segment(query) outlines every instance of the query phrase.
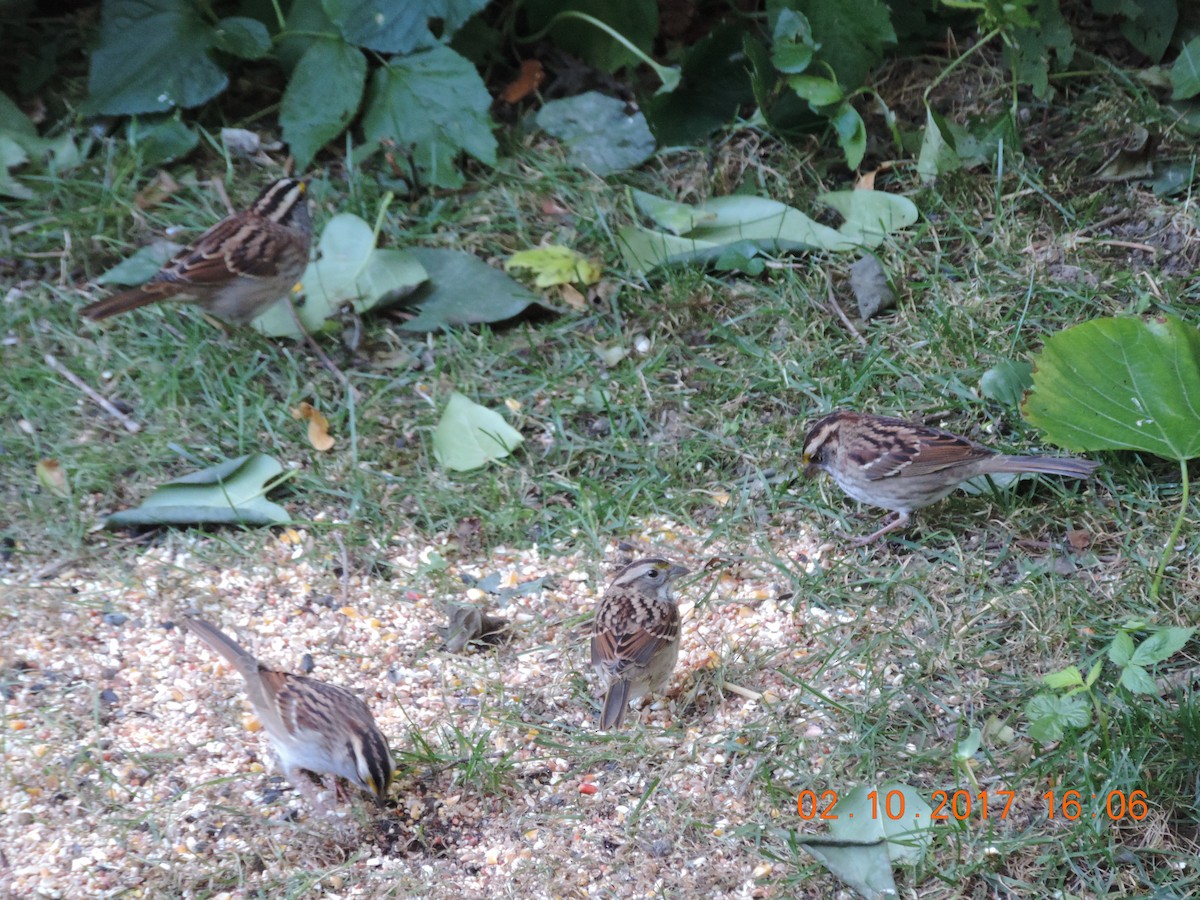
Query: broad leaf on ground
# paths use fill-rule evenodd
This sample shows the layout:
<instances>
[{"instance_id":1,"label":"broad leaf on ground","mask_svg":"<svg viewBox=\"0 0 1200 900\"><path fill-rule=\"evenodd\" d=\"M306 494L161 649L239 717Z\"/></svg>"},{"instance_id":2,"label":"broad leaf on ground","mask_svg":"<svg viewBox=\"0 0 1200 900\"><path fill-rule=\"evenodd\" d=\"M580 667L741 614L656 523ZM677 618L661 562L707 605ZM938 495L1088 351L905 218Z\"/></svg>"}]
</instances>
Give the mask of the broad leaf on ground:
<instances>
[{"instance_id":1,"label":"broad leaf on ground","mask_svg":"<svg viewBox=\"0 0 1200 900\"><path fill-rule=\"evenodd\" d=\"M1170 70L1170 77L1173 89L1172 100L1178 100L1188 99L1200 93L1200 37L1193 37L1183 48Z\"/></svg>"},{"instance_id":2,"label":"broad leaf on ground","mask_svg":"<svg viewBox=\"0 0 1200 900\"><path fill-rule=\"evenodd\" d=\"M168 482L158 487L139 507L112 514L105 521L105 527L207 524L269 525L286 523L291 520L284 508L266 499L266 493L282 480L283 466L267 455L255 454L240 457Z\"/></svg>"},{"instance_id":3,"label":"broad leaf on ground","mask_svg":"<svg viewBox=\"0 0 1200 900\"><path fill-rule=\"evenodd\" d=\"M820 861L836 876L864 897L894 896L897 891L891 870L894 863L917 864L923 858L932 840L932 809L917 790L909 785L893 783L878 789L869 785L860 785L839 798L834 808L824 810L832 815L829 836L796 835L793 841Z\"/></svg>"},{"instance_id":4,"label":"broad leaf on ground","mask_svg":"<svg viewBox=\"0 0 1200 900\"><path fill-rule=\"evenodd\" d=\"M537 125L566 144L571 161L601 176L637 166L654 154L655 140L641 111L629 111L625 102L593 91L546 103L537 115Z\"/></svg>"},{"instance_id":5,"label":"broad leaf on ground","mask_svg":"<svg viewBox=\"0 0 1200 900\"><path fill-rule=\"evenodd\" d=\"M400 329L413 332L432 331L467 324L499 322L516 316L532 304L541 303L541 299L508 276L464 251L414 247L411 252L429 274L429 280L412 296L411 305L420 311L415 318L400 325Z\"/></svg>"},{"instance_id":6,"label":"broad leaf on ground","mask_svg":"<svg viewBox=\"0 0 1200 900\"><path fill-rule=\"evenodd\" d=\"M363 132L369 141L392 139L405 148L411 148L420 181L440 187L458 188L463 184L463 177L454 165L459 153L464 152L489 166L495 165L497 144L492 132L489 112L492 99L474 66L447 46L439 44L431 49L393 58L374 72L368 92L362 123Z\"/></svg>"},{"instance_id":7,"label":"broad leaf on ground","mask_svg":"<svg viewBox=\"0 0 1200 900\"><path fill-rule=\"evenodd\" d=\"M1178 462L1200 456L1200 331L1170 315L1145 321L1135 317L1101 318L1067 329L1049 338L1034 361L1033 386L1022 407L1026 419L1042 430L1051 442L1072 451L1126 449L1146 451Z\"/></svg>"},{"instance_id":8,"label":"broad leaf on ground","mask_svg":"<svg viewBox=\"0 0 1200 900\"><path fill-rule=\"evenodd\" d=\"M846 219L837 230L819 223L796 209L768 198L740 195L715 198L696 207L668 201L634 190L633 198L640 211L666 230L656 231L636 225L625 226L617 232L623 258L630 268L642 274L660 265L715 261L734 245L741 244L740 255L749 257L748 251L759 250L771 253L810 250L842 252L877 246L888 235L915 222L919 214L914 204L906 198L880 191L856 190L826 193L815 198L837 209Z\"/></svg>"},{"instance_id":9,"label":"broad leaf on ground","mask_svg":"<svg viewBox=\"0 0 1200 900\"><path fill-rule=\"evenodd\" d=\"M166 262L182 249L182 245L167 240L158 240L141 248L131 256L103 273L95 279L97 284L112 284L124 286L143 284L159 271Z\"/></svg>"},{"instance_id":10,"label":"broad leaf on ground","mask_svg":"<svg viewBox=\"0 0 1200 900\"><path fill-rule=\"evenodd\" d=\"M479 468L494 460L505 458L523 441L522 435L510 426L499 413L474 403L462 394L454 391L448 402L433 436L434 455L443 467L456 471L468 471Z\"/></svg>"},{"instance_id":11,"label":"broad leaf on ground","mask_svg":"<svg viewBox=\"0 0 1200 900\"><path fill-rule=\"evenodd\" d=\"M984 373L980 380L980 394L987 398L1008 406L1018 407L1025 393L1032 385L1032 365L1028 362L1007 360L999 363Z\"/></svg>"},{"instance_id":12,"label":"broad leaf on ground","mask_svg":"<svg viewBox=\"0 0 1200 900\"><path fill-rule=\"evenodd\" d=\"M297 316L309 334L320 331L328 319L338 314L346 304L351 304L357 314L364 313L382 304L395 301L409 294L429 276L411 251L376 248L373 230L364 220L352 214L343 213L335 216L325 226L318 245L318 258L308 264L301 281L305 297L303 304L297 306ZM302 337L284 304L278 303L254 320L254 328L269 336Z\"/></svg>"},{"instance_id":13,"label":"broad leaf on ground","mask_svg":"<svg viewBox=\"0 0 1200 900\"><path fill-rule=\"evenodd\" d=\"M549 287L557 285L577 283L589 285L599 280L601 272L598 265L579 252L561 245L550 245L517 252L511 255L505 263L505 271L527 269L535 273L535 286L540 287Z\"/></svg>"}]
</instances>

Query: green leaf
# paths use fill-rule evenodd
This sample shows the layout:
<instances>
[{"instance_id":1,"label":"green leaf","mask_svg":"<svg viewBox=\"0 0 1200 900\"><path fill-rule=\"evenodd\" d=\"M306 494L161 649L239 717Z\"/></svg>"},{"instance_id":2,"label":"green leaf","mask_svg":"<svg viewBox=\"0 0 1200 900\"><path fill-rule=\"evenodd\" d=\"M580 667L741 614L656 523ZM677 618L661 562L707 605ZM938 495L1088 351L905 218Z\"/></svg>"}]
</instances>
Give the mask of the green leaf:
<instances>
[{"instance_id":1,"label":"green leaf","mask_svg":"<svg viewBox=\"0 0 1200 900\"><path fill-rule=\"evenodd\" d=\"M854 0L852 7L848 7L846 0L796 0L790 4L805 15L821 45L818 59L828 64L833 69L838 83L849 89L863 85L871 68L882 59L885 48L897 43L888 8L881 0Z\"/></svg>"},{"instance_id":2,"label":"green leaf","mask_svg":"<svg viewBox=\"0 0 1200 900\"><path fill-rule=\"evenodd\" d=\"M177 115L167 117L150 117L143 119L132 119L127 127L128 141L139 151L143 167L150 167L183 157L192 151L199 142L199 135L183 123Z\"/></svg>"},{"instance_id":3,"label":"green leaf","mask_svg":"<svg viewBox=\"0 0 1200 900\"><path fill-rule=\"evenodd\" d=\"M378 0L323 0L324 10L348 43L363 46L380 52L405 54L419 48L436 46L443 40L447 40L472 16L486 6L487 0L402 0L398 2L382 2ZM435 35L428 26L435 21L440 23L439 34Z\"/></svg>"},{"instance_id":4,"label":"green leaf","mask_svg":"<svg viewBox=\"0 0 1200 900\"><path fill-rule=\"evenodd\" d=\"M404 57L393 57L374 73L368 93L362 126L368 142L391 138L404 147L411 147L418 172L428 184L456 189L464 180L455 167L455 159L462 150L488 166L495 165L497 144L491 130L489 113L491 98L479 75L470 62L447 47L439 46Z\"/></svg>"},{"instance_id":5,"label":"green leaf","mask_svg":"<svg viewBox=\"0 0 1200 900\"><path fill-rule=\"evenodd\" d=\"M8 196L25 200L33 198L33 192L28 188L11 177L9 169L15 168L27 161L28 155L22 146L12 137L0 132L0 195Z\"/></svg>"},{"instance_id":6,"label":"green leaf","mask_svg":"<svg viewBox=\"0 0 1200 900\"><path fill-rule=\"evenodd\" d=\"M1134 694L1149 695L1155 695L1159 692L1156 683L1142 666L1131 664L1123 669L1119 680L1119 684Z\"/></svg>"},{"instance_id":7,"label":"green leaf","mask_svg":"<svg viewBox=\"0 0 1200 900\"><path fill-rule=\"evenodd\" d=\"M1134 649L1134 643L1129 633L1123 631L1116 634L1107 651L1108 658L1115 664L1122 667L1129 665L1132 660Z\"/></svg>"},{"instance_id":8,"label":"green leaf","mask_svg":"<svg viewBox=\"0 0 1200 900\"><path fill-rule=\"evenodd\" d=\"M812 106L817 107L827 106L839 102L844 96L844 92L836 82L826 78L807 75L793 75L786 79L789 86L802 98L808 101Z\"/></svg>"},{"instance_id":9,"label":"green leaf","mask_svg":"<svg viewBox=\"0 0 1200 900\"><path fill-rule=\"evenodd\" d=\"M892 863L886 844L881 837L872 842L856 841L848 843L843 839L829 836L805 834L788 834L785 839L789 845L794 844L812 856L826 867L828 871L863 898L899 897L892 870ZM842 809L839 802L837 809Z\"/></svg>"},{"instance_id":10,"label":"green leaf","mask_svg":"<svg viewBox=\"0 0 1200 900\"><path fill-rule=\"evenodd\" d=\"M892 862L913 865L920 863L932 840L932 809L922 796L922 792L906 784L892 783L877 789L869 785L860 785L839 799L836 809L837 819L830 823L830 836L847 841L873 841L883 837L887 842L887 850Z\"/></svg>"},{"instance_id":11,"label":"green leaf","mask_svg":"<svg viewBox=\"0 0 1200 900\"><path fill-rule=\"evenodd\" d=\"M230 524L261 525L284 524L291 520L282 507L266 499L266 493L283 472L283 466L267 455L255 454L240 457L168 482L159 487L137 508L112 514L105 521L105 527L204 524Z\"/></svg>"},{"instance_id":12,"label":"green leaf","mask_svg":"<svg viewBox=\"0 0 1200 900\"><path fill-rule=\"evenodd\" d=\"M662 201L642 193L633 194L638 206L672 228L685 228L690 220L695 225L683 235L666 234L631 224L618 230L618 243L627 266L642 274L660 265L714 261L733 245L748 241L754 249L770 252L816 250L840 252L875 246L895 230L914 223L919 215L914 204L906 198L877 191L857 190L825 193L816 199L836 208L847 219L837 231L815 221L798 210L766 198L744 195L715 198L697 207Z\"/></svg>"},{"instance_id":13,"label":"green leaf","mask_svg":"<svg viewBox=\"0 0 1200 900\"><path fill-rule=\"evenodd\" d=\"M773 30L772 40L771 61L778 71L788 74L799 74L808 67L818 46L814 41L810 25L802 13L785 7L781 9Z\"/></svg>"},{"instance_id":14,"label":"green leaf","mask_svg":"<svg viewBox=\"0 0 1200 900\"><path fill-rule=\"evenodd\" d=\"M839 145L842 149L847 167L853 170L858 168L865 154L866 146L866 135L864 122L855 108L847 101L842 103L832 115L831 122L838 137Z\"/></svg>"},{"instance_id":15,"label":"green leaf","mask_svg":"<svg viewBox=\"0 0 1200 900\"><path fill-rule=\"evenodd\" d=\"M1200 93L1200 37L1195 37L1184 46L1171 68L1169 73L1173 90L1172 100L1179 100L1188 99Z\"/></svg>"},{"instance_id":16,"label":"green leaf","mask_svg":"<svg viewBox=\"0 0 1200 900\"><path fill-rule=\"evenodd\" d=\"M593 91L545 104L537 115L537 125L567 145L571 161L590 170L600 176L635 167L650 157L655 150L655 140L641 111L628 112L625 102Z\"/></svg>"},{"instance_id":17,"label":"green leaf","mask_svg":"<svg viewBox=\"0 0 1200 900\"><path fill-rule=\"evenodd\" d=\"M360 314L409 294L429 276L414 255L408 251L376 248L373 230L363 219L348 213L335 215L326 225L319 240L317 258L309 263L301 280L304 290L304 301L297 309L297 315L306 330L311 333L320 331L327 320L338 314L346 304L351 304L355 312ZM254 328L269 336L302 337L284 304L276 304L254 320Z\"/></svg>"},{"instance_id":18,"label":"green leaf","mask_svg":"<svg viewBox=\"0 0 1200 900\"><path fill-rule=\"evenodd\" d=\"M584 255L573 249L562 245L547 245L513 253L505 263L505 271L528 269L535 275L535 286L542 287L577 283L585 285L594 284L600 279L601 268Z\"/></svg>"},{"instance_id":19,"label":"green leaf","mask_svg":"<svg viewBox=\"0 0 1200 900\"><path fill-rule=\"evenodd\" d=\"M167 111L175 107L191 108L200 105L223 91L229 82L227 76L207 53L217 43L214 31L203 19L198 6L190 0L108 0L103 4L99 43L89 60L88 98L83 109L88 114L125 115Z\"/></svg>"},{"instance_id":20,"label":"green leaf","mask_svg":"<svg viewBox=\"0 0 1200 900\"><path fill-rule=\"evenodd\" d=\"M1156 632L1141 643L1132 656L1132 663L1143 666L1152 665L1165 661L1181 649L1190 639L1196 629L1180 627L1166 627Z\"/></svg>"},{"instance_id":21,"label":"green leaf","mask_svg":"<svg viewBox=\"0 0 1200 900\"><path fill-rule=\"evenodd\" d=\"M1016 407L1020 404L1024 393L1032 387L1032 364L1022 361L1007 360L997 364L985 372L980 378L980 393L985 397L1007 406Z\"/></svg>"},{"instance_id":22,"label":"green leaf","mask_svg":"<svg viewBox=\"0 0 1200 900\"><path fill-rule=\"evenodd\" d=\"M328 17L320 0L294 0L289 5L285 25L279 35L275 54L285 71L290 73L310 46L319 41L331 39L337 28Z\"/></svg>"},{"instance_id":23,"label":"green leaf","mask_svg":"<svg viewBox=\"0 0 1200 900\"><path fill-rule=\"evenodd\" d=\"M685 234L699 227L715 224L716 213L693 206L664 199L635 188L631 190L631 195L638 210L653 220L661 228L677 235Z\"/></svg>"},{"instance_id":24,"label":"green leaf","mask_svg":"<svg viewBox=\"0 0 1200 900\"><path fill-rule=\"evenodd\" d=\"M214 31L213 37L215 46L220 50L245 59L255 60L263 57L271 50L271 40L265 24L255 19L246 17L228 17L219 21Z\"/></svg>"},{"instance_id":25,"label":"green leaf","mask_svg":"<svg viewBox=\"0 0 1200 900\"><path fill-rule=\"evenodd\" d=\"M980 729L976 728L972 728L968 733L967 737L957 743L954 754L955 760L960 763L972 759L979 750L982 745L982 733Z\"/></svg>"},{"instance_id":26,"label":"green leaf","mask_svg":"<svg viewBox=\"0 0 1200 900\"><path fill-rule=\"evenodd\" d=\"M938 176L959 168L962 164L956 151L955 138L942 117L927 106L926 111L926 122L917 164L917 171L923 182L931 182Z\"/></svg>"},{"instance_id":27,"label":"green leaf","mask_svg":"<svg viewBox=\"0 0 1200 900\"><path fill-rule=\"evenodd\" d=\"M1183 8L1181 4L1177 5L1177 0L1137 0L1136 5L1138 14L1122 23L1121 32L1131 44L1157 64L1168 48L1178 20L1178 11Z\"/></svg>"},{"instance_id":28,"label":"green leaf","mask_svg":"<svg viewBox=\"0 0 1200 900\"><path fill-rule=\"evenodd\" d=\"M366 76L366 59L359 49L339 40L321 39L311 44L298 61L283 96L280 112L280 122L284 138L295 157L298 169L305 169L319 150L347 127L357 113L364 89Z\"/></svg>"},{"instance_id":29,"label":"green leaf","mask_svg":"<svg viewBox=\"0 0 1200 900\"><path fill-rule=\"evenodd\" d=\"M499 413L474 403L458 392L454 392L448 402L433 436L434 455L442 466L453 471L467 471L479 468L491 461L507 457L523 440L522 435L510 426Z\"/></svg>"},{"instance_id":30,"label":"green leaf","mask_svg":"<svg viewBox=\"0 0 1200 900\"><path fill-rule=\"evenodd\" d=\"M1030 85L1036 98L1045 99L1050 95L1049 76L1051 53L1055 54L1059 68L1068 66L1073 58L1075 48L1071 30L1059 8L1059 0L1037 0L1031 23L1010 29L1008 40L1003 45L1005 61L1013 68L1018 82Z\"/></svg>"},{"instance_id":31,"label":"green leaf","mask_svg":"<svg viewBox=\"0 0 1200 900\"><path fill-rule=\"evenodd\" d=\"M740 108L753 100L754 94L743 48L747 33L741 25L719 26L686 50L681 62L681 85L673 92L656 94L642 102L642 111L659 145L692 144L732 122Z\"/></svg>"},{"instance_id":32,"label":"green leaf","mask_svg":"<svg viewBox=\"0 0 1200 900\"><path fill-rule=\"evenodd\" d=\"M540 298L506 275L466 252L446 249L414 248L411 252L429 274L429 281L412 297L412 305L420 311L417 317L398 326L401 330L413 332L434 331L462 325L503 321L519 314L532 304L541 303Z\"/></svg>"},{"instance_id":33,"label":"green leaf","mask_svg":"<svg viewBox=\"0 0 1200 900\"><path fill-rule=\"evenodd\" d=\"M884 191L858 189L828 192L817 195L816 200L834 208L842 215L845 221L839 226L838 233L854 247L876 247L892 234L916 223L919 217L919 212L915 204L906 197Z\"/></svg>"},{"instance_id":34,"label":"green leaf","mask_svg":"<svg viewBox=\"0 0 1200 900\"><path fill-rule=\"evenodd\" d=\"M1076 695L1062 697L1050 694L1040 694L1032 698L1026 706L1026 716L1029 721L1029 733L1032 738L1041 743L1049 743L1061 740L1067 728L1084 728L1091 722L1091 709L1084 697Z\"/></svg>"},{"instance_id":35,"label":"green leaf","mask_svg":"<svg viewBox=\"0 0 1200 900\"><path fill-rule=\"evenodd\" d=\"M1082 674L1078 667L1072 665L1055 672L1044 675L1042 680L1049 687L1056 689L1072 688L1082 686L1084 682Z\"/></svg>"},{"instance_id":36,"label":"green leaf","mask_svg":"<svg viewBox=\"0 0 1200 900\"><path fill-rule=\"evenodd\" d=\"M177 253L182 249L182 245L164 240L159 240L141 248L131 256L103 273L95 279L97 284L112 284L126 286L143 284L154 275Z\"/></svg>"},{"instance_id":37,"label":"green leaf","mask_svg":"<svg viewBox=\"0 0 1200 900\"><path fill-rule=\"evenodd\" d=\"M1146 451L1178 462L1200 456L1200 331L1170 315L1146 321L1134 317L1102 318L1075 326L1050 337L1034 361L1033 386L1023 405L1024 418L1045 432L1050 441L1069 450L1129 449Z\"/></svg>"}]
</instances>

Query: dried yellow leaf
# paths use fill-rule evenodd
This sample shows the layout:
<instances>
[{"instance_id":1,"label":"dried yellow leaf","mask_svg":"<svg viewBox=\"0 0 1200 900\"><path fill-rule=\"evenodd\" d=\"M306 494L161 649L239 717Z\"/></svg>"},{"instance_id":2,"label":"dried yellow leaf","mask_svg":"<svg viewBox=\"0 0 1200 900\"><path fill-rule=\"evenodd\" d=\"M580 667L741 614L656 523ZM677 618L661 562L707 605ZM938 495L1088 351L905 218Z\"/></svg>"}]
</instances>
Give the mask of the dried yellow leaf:
<instances>
[{"instance_id":1,"label":"dried yellow leaf","mask_svg":"<svg viewBox=\"0 0 1200 900\"><path fill-rule=\"evenodd\" d=\"M292 412L293 418L308 421L307 438L316 451L323 452L330 450L335 445L335 440L329 433L329 422L320 411L307 402L301 402Z\"/></svg>"}]
</instances>

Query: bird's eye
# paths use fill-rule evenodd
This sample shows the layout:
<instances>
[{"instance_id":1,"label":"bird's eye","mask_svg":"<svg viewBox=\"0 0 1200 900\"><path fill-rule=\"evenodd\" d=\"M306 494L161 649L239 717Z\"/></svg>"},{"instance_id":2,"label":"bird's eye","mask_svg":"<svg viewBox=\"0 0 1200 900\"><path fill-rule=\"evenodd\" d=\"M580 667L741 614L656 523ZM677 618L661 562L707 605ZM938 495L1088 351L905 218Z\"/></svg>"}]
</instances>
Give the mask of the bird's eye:
<instances>
[{"instance_id":1,"label":"bird's eye","mask_svg":"<svg viewBox=\"0 0 1200 900\"><path fill-rule=\"evenodd\" d=\"M646 574L650 579L655 580L659 578L661 573L657 568L651 568Z\"/></svg>"}]
</instances>

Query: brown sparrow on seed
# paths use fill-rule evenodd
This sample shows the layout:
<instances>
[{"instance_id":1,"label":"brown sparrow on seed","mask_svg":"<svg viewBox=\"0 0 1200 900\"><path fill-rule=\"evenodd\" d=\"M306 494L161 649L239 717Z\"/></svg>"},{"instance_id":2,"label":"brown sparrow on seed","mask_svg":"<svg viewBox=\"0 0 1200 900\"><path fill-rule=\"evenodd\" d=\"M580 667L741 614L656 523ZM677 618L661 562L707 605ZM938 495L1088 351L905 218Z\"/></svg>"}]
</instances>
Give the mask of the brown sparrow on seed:
<instances>
[{"instance_id":1,"label":"brown sparrow on seed","mask_svg":"<svg viewBox=\"0 0 1200 900\"><path fill-rule=\"evenodd\" d=\"M326 788L334 786L333 776L341 776L369 793L382 806L394 773L394 763L386 741L364 702L349 690L308 677L267 669L242 647L210 623L194 617L185 617L182 623L232 665L245 680L248 697L266 731L287 778L319 810L321 806L312 789L312 782L299 771L305 770L325 776Z\"/></svg>"},{"instance_id":2,"label":"brown sparrow on seed","mask_svg":"<svg viewBox=\"0 0 1200 900\"><path fill-rule=\"evenodd\" d=\"M310 256L312 230L303 181L283 177L264 189L249 209L222 220L177 254L145 284L89 304L82 309L82 315L96 321L168 298L188 298L210 313L235 324L247 324L289 292L303 274Z\"/></svg>"},{"instance_id":3,"label":"brown sparrow on seed","mask_svg":"<svg viewBox=\"0 0 1200 900\"><path fill-rule=\"evenodd\" d=\"M827 472L844 492L856 500L893 511L894 518L872 534L853 540L856 545L865 545L908 524L913 511L942 499L966 480L980 475L1006 473L1042 473L1082 479L1089 477L1099 462L1071 457L1017 456L1001 454L957 434L895 418L838 410L813 423L803 442L802 461L806 475L811 477L818 469Z\"/></svg>"},{"instance_id":4,"label":"brown sparrow on seed","mask_svg":"<svg viewBox=\"0 0 1200 900\"><path fill-rule=\"evenodd\" d=\"M670 590L671 581L687 573L687 569L658 558L643 558L626 565L615 577L598 603L592 628L591 662L607 691L598 727L605 730L622 725L629 702L651 692L660 691L670 678L676 663L680 640L680 616Z\"/></svg>"}]
</instances>

